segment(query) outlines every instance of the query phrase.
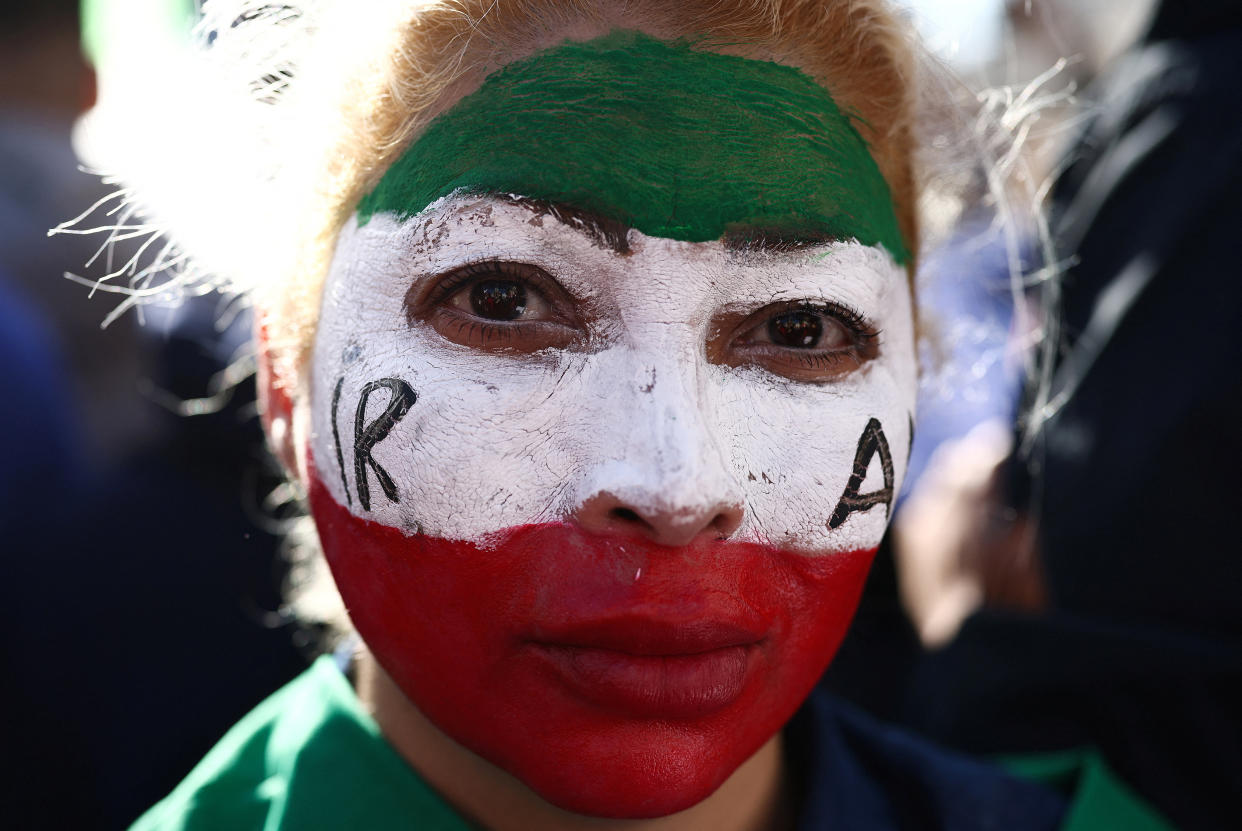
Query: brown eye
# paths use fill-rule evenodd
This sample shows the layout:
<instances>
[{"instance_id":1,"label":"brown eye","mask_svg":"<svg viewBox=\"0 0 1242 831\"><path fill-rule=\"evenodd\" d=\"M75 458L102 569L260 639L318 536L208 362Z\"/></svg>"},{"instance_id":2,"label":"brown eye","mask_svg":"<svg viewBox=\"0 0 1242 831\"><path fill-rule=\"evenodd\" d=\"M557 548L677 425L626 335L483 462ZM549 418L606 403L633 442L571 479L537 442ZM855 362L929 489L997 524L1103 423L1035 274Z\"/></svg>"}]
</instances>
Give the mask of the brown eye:
<instances>
[{"instance_id":1,"label":"brown eye","mask_svg":"<svg viewBox=\"0 0 1242 831\"><path fill-rule=\"evenodd\" d=\"M797 348L813 348L817 346L823 332L823 325L819 315L808 311L795 311L773 317L769 322L768 329L770 342L778 346Z\"/></svg>"},{"instance_id":2,"label":"brown eye","mask_svg":"<svg viewBox=\"0 0 1242 831\"><path fill-rule=\"evenodd\" d=\"M529 353L551 348L566 348L586 338L586 333L580 321L579 303L547 272L534 264L497 260L469 264L437 276L421 287L411 289L406 298L407 318L412 325L425 324L447 340L460 345L486 350Z\"/></svg>"},{"instance_id":3,"label":"brown eye","mask_svg":"<svg viewBox=\"0 0 1242 831\"><path fill-rule=\"evenodd\" d=\"M879 331L859 313L839 303L821 303L803 302L774 304L748 314L724 314L718 318L706 345L709 360L731 366L757 366L792 380L814 383L828 382L849 374L879 354Z\"/></svg>"},{"instance_id":4,"label":"brown eye","mask_svg":"<svg viewBox=\"0 0 1242 831\"><path fill-rule=\"evenodd\" d=\"M510 321L521 317L527 307L527 293L524 284L511 280L484 280L475 284L470 291L470 302L473 311L482 318L500 321Z\"/></svg>"}]
</instances>

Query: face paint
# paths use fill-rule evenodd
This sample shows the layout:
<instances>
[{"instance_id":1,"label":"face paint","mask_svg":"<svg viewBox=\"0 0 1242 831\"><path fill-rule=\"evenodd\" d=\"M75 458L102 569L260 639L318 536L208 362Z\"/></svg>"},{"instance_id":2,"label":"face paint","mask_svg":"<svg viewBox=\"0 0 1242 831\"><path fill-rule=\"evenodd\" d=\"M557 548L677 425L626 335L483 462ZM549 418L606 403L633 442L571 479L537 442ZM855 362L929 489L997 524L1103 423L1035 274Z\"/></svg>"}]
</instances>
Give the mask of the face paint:
<instances>
[{"instance_id":1,"label":"face paint","mask_svg":"<svg viewBox=\"0 0 1242 831\"><path fill-rule=\"evenodd\" d=\"M825 89L796 68L696 50L688 43L666 43L635 32L621 32L584 43L571 42L501 69L444 115L434 121L357 208L363 224L375 213L391 212L404 219L437 199L464 189L476 193L513 193L574 206L617 219L651 236L688 241L711 241L735 227L778 230L789 236L848 239L885 247L900 264L907 258L887 184L859 134Z\"/></svg>"},{"instance_id":2,"label":"face paint","mask_svg":"<svg viewBox=\"0 0 1242 831\"><path fill-rule=\"evenodd\" d=\"M400 222L387 215L343 229L327 286L314 358L313 450L333 497L367 518L402 531L484 543L497 531L534 523L561 522L601 490L639 508L705 510L711 504L746 505L744 519L733 537L811 552L875 547L887 525L883 499L829 527L858 465L864 469L851 491L857 496L885 489L885 466L900 484L915 380L909 295L904 272L880 249L844 242L786 253L733 251L723 242L687 244L630 233L631 254L619 256L580 230L503 199L459 197L439 203L417 219ZM408 298L460 267L502 261L536 264L583 306L588 344L526 354L458 345L408 315ZM884 334L880 354L850 374L827 383L799 383L755 366L726 366L705 354L722 314L744 315L773 303L835 303L856 311ZM887 453L864 451L878 433L884 435ZM389 378L405 403L392 414ZM384 481L395 483L392 497L385 495Z\"/></svg>"},{"instance_id":3,"label":"face paint","mask_svg":"<svg viewBox=\"0 0 1242 831\"><path fill-rule=\"evenodd\" d=\"M593 815L658 815L690 806L708 795L790 717L835 651L854 608L872 553L886 526L887 504L858 505L830 528L842 499L897 487L904 462L915 381L909 298L904 273L884 251L851 243L792 253L734 252L721 242L690 244L630 234L630 255L621 256L571 226L500 199L455 198L403 223L384 215L343 232L328 285L314 358L313 507L326 553L355 624L388 672L428 717L462 744L507 769L559 806ZM586 346L519 354L461 346L407 315L407 299L444 273L500 258L538 265L590 310ZM722 309L748 312L783 300L828 301L855 309L884 332L878 356L844 377L822 385L790 381L762 368L712 363L705 348ZM728 542L669 549L634 537L588 534L574 524L580 507L603 492L640 512L703 512L715 504L744 506L741 524ZM887 424L888 463L859 447Z\"/></svg>"},{"instance_id":4,"label":"face paint","mask_svg":"<svg viewBox=\"0 0 1242 831\"><path fill-rule=\"evenodd\" d=\"M589 535L568 522L507 529L484 544L404 533L357 517L330 495L320 479L312 483L312 505L325 550L354 622L368 645L423 713L455 740L508 771L560 808L594 816L656 817L689 808L710 794L785 723L816 681L839 644L856 604L873 552L839 552L814 558L753 543L724 543L673 550L641 540Z\"/></svg>"},{"instance_id":5,"label":"face paint","mask_svg":"<svg viewBox=\"0 0 1242 831\"><path fill-rule=\"evenodd\" d=\"M798 246L775 238L768 208L755 234L729 220L716 240L690 241L614 229L583 214L505 196L452 193L428 205L360 214L341 234L325 291L312 368L310 463L312 508L328 560L357 629L386 670L423 713L456 741L512 773L553 804L587 815L640 817L666 815L700 802L772 736L798 707L843 638L904 468L915 385L912 315L906 276L887 246L847 241ZM601 498L636 517L659 516L693 530L719 511L739 519L723 536L688 533L685 545L655 545L634 521L586 522ZM835 352L805 345L839 341ZM641 212L616 208L629 221Z\"/></svg>"}]
</instances>

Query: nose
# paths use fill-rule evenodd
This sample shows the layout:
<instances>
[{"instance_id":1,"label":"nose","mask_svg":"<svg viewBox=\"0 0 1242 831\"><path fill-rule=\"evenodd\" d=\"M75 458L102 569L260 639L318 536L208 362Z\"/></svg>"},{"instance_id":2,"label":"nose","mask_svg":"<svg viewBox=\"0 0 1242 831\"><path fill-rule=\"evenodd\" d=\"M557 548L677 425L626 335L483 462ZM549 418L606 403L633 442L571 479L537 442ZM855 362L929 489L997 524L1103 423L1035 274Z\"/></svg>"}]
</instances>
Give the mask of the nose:
<instances>
[{"instance_id":1,"label":"nose","mask_svg":"<svg viewBox=\"0 0 1242 831\"><path fill-rule=\"evenodd\" d=\"M680 547L700 541L732 537L744 523L744 497L714 416L716 409L704 374L695 370L702 357L696 348L660 343L661 349L614 357L621 365L607 368L613 394L601 400L590 416L594 434L604 440L590 443L594 457L585 463L574 491L573 519L585 530L645 538L661 546Z\"/></svg>"},{"instance_id":2,"label":"nose","mask_svg":"<svg viewBox=\"0 0 1242 831\"><path fill-rule=\"evenodd\" d=\"M694 506L678 505L668 503L646 504L649 500L629 499L609 491L603 491L588 499L576 512L576 520L581 527L592 532L642 536L657 544L672 547L683 547L699 541L727 539L735 533L742 523L743 509L741 505L724 501L710 500Z\"/></svg>"}]
</instances>

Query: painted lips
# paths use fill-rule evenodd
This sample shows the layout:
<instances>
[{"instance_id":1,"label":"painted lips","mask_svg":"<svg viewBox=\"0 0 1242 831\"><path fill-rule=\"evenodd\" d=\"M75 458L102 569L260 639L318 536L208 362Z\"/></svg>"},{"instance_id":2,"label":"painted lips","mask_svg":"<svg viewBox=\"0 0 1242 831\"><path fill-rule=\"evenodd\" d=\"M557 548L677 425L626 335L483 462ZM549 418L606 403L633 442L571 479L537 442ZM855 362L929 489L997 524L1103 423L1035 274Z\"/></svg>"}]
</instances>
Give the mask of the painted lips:
<instances>
[{"instance_id":1,"label":"painted lips","mask_svg":"<svg viewBox=\"0 0 1242 831\"><path fill-rule=\"evenodd\" d=\"M648 619L618 619L546 632L529 647L552 667L565 685L582 699L626 716L672 719L691 719L722 709L739 698L755 665L760 661L765 634L760 626L718 621L696 621L684 624Z\"/></svg>"}]
</instances>

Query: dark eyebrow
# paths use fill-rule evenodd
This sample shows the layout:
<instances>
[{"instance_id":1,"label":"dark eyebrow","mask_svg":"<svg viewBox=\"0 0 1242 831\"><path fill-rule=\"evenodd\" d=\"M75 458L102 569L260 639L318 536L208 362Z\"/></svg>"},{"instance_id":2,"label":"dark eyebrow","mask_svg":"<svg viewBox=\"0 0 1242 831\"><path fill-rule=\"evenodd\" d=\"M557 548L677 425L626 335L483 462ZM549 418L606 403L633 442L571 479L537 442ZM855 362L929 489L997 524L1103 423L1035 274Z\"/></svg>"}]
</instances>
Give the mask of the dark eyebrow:
<instances>
[{"instance_id":1,"label":"dark eyebrow","mask_svg":"<svg viewBox=\"0 0 1242 831\"><path fill-rule=\"evenodd\" d=\"M537 218L551 216L564 225L586 235L599 245L607 248L620 255L627 255L631 253L628 238L631 227L624 222L566 204L515 195L503 195L504 199L511 204L517 205L531 211Z\"/></svg>"},{"instance_id":2,"label":"dark eyebrow","mask_svg":"<svg viewBox=\"0 0 1242 831\"><path fill-rule=\"evenodd\" d=\"M813 247L826 245L842 241L840 237L825 233L804 232L792 233L787 230L756 228L744 228L726 231L722 239L727 251L735 252L789 253Z\"/></svg>"},{"instance_id":3,"label":"dark eyebrow","mask_svg":"<svg viewBox=\"0 0 1242 831\"><path fill-rule=\"evenodd\" d=\"M591 238L595 243L620 255L631 254L628 238L631 226L622 221L568 204L512 194L497 194L507 202L524 208L539 218L550 216L562 224ZM787 229L747 227L726 231L722 238L727 251L736 252L790 253L812 247L821 246L842 241L838 236L820 232L791 232Z\"/></svg>"}]
</instances>

